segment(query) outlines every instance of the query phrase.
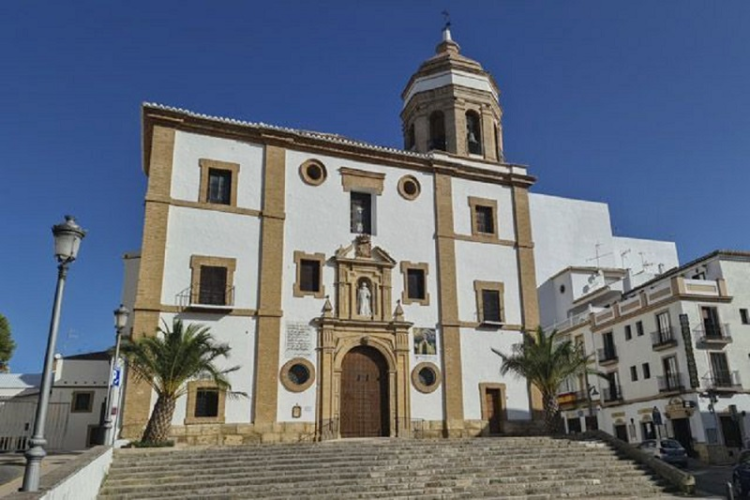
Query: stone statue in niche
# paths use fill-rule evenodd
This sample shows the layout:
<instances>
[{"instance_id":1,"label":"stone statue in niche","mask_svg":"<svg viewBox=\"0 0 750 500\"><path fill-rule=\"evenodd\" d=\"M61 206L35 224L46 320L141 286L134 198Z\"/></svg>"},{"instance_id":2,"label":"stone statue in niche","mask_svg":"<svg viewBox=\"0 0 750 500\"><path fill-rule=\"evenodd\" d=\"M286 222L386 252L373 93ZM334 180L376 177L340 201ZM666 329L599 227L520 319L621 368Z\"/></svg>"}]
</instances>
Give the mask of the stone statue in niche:
<instances>
[{"instance_id":1,"label":"stone statue in niche","mask_svg":"<svg viewBox=\"0 0 750 500\"><path fill-rule=\"evenodd\" d=\"M372 306L371 302L372 296L371 292L366 281L362 281L360 287L357 292L358 312L359 316L372 317Z\"/></svg>"}]
</instances>

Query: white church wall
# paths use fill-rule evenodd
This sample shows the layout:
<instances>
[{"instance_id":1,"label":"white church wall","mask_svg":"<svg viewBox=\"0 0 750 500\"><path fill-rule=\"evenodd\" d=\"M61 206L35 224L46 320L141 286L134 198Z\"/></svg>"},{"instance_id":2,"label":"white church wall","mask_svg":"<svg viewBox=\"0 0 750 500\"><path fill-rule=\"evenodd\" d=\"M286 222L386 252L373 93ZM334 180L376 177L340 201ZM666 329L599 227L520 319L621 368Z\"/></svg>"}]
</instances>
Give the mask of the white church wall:
<instances>
[{"instance_id":1,"label":"white church wall","mask_svg":"<svg viewBox=\"0 0 750 500\"><path fill-rule=\"evenodd\" d=\"M261 222L258 218L215 211L172 206L169 210L161 304L170 305L178 305L177 296L191 286L191 270L190 263L192 255L232 258L236 259L236 269L234 275L234 308L256 309L258 302L259 251Z\"/></svg>"},{"instance_id":2,"label":"white church wall","mask_svg":"<svg viewBox=\"0 0 750 500\"><path fill-rule=\"evenodd\" d=\"M461 328L461 341L462 382L464 405L464 418L468 420L478 420L482 419L481 410L481 404L480 383L502 383L506 384L505 400L503 404L507 411L508 420L526 420L530 418L528 393L526 381L511 374L504 376L500 375L501 358L493 352L492 348L507 354L511 354L513 345L522 341L521 332L511 331L476 330L467 328Z\"/></svg>"},{"instance_id":3,"label":"white church wall","mask_svg":"<svg viewBox=\"0 0 750 500\"><path fill-rule=\"evenodd\" d=\"M199 201L201 170L199 159L208 159L239 164L237 192L237 207L260 210L262 205L264 146L228 139L177 131L175 137L171 194L172 198L194 202Z\"/></svg>"},{"instance_id":4,"label":"white church wall","mask_svg":"<svg viewBox=\"0 0 750 500\"><path fill-rule=\"evenodd\" d=\"M485 184L455 177L452 181L452 199L454 226L455 234L471 236L472 215L468 197L486 198L497 201L497 226L500 240L515 240L515 230L512 197L510 187L493 184Z\"/></svg>"}]
</instances>

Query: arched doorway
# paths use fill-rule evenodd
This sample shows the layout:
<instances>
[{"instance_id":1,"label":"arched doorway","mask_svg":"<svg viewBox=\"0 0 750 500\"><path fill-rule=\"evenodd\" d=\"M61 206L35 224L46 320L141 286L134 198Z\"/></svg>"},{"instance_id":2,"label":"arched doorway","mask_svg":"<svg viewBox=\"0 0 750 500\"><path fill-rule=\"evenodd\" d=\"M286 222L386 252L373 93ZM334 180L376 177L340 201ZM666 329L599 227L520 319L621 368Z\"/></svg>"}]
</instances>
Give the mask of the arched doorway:
<instances>
[{"instance_id":1,"label":"arched doorway","mask_svg":"<svg viewBox=\"0 0 750 500\"><path fill-rule=\"evenodd\" d=\"M382 354L375 348L364 346L358 346L349 351L343 359L341 376L340 425L341 437L376 437L389 435L389 417L388 372L387 363Z\"/></svg>"}]
</instances>

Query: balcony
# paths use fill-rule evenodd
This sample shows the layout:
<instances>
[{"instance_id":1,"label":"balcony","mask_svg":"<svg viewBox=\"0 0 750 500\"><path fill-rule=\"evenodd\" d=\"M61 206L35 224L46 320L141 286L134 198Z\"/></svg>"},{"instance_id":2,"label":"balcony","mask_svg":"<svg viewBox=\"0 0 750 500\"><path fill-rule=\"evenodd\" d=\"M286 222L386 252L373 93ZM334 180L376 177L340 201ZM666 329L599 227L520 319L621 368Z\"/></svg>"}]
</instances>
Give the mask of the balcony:
<instances>
[{"instance_id":1,"label":"balcony","mask_svg":"<svg viewBox=\"0 0 750 500\"><path fill-rule=\"evenodd\" d=\"M211 289L196 287L188 287L176 295L176 303L182 309L200 310L209 311L228 311L234 309L234 286L230 286L223 289Z\"/></svg>"},{"instance_id":2,"label":"balcony","mask_svg":"<svg viewBox=\"0 0 750 500\"><path fill-rule=\"evenodd\" d=\"M604 366L613 364L618 362L618 358L616 350L613 346L608 348L601 348L597 350L598 354L598 360L600 365Z\"/></svg>"},{"instance_id":3,"label":"balcony","mask_svg":"<svg viewBox=\"0 0 750 500\"><path fill-rule=\"evenodd\" d=\"M703 324L694 329L694 332L698 339L699 344L715 346L722 346L727 344L733 342L730 332L728 324L724 323L725 324Z\"/></svg>"},{"instance_id":4,"label":"balcony","mask_svg":"<svg viewBox=\"0 0 750 500\"><path fill-rule=\"evenodd\" d=\"M735 392L741 390L742 388L739 372L735 370L736 371L723 371L711 373L703 379L707 388L723 392Z\"/></svg>"},{"instance_id":5,"label":"balcony","mask_svg":"<svg viewBox=\"0 0 750 500\"><path fill-rule=\"evenodd\" d=\"M680 391L684 390L683 378L681 373L672 373L657 377L659 392L671 392Z\"/></svg>"},{"instance_id":6,"label":"balcony","mask_svg":"<svg viewBox=\"0 0 750 500\"><path fill-rule=\"evenodd\" d=\"M602 401L605 403L609 403L618 402L623 400L621 389L619 385L611 385L602 389Z\"/></svg>"},{"instance_id":7,"label":"balcony","mask_svg":"<svg viewBox=\"0 0 750 500\"><path fill-rule=\"evenodd\" d=\"M580 403L586 401L586 396L585 391L566 391L558 394L557 399L560 407L569 408L577 406Z\"/></svg>"},{"instance_id":8,"label":"balcony","mask_svg":"<svg viewBox=\"0 0 750 500\"><path fill-rule=\"evenodd\" d=\"M666 349L677 346L677 340L674 334L674 328L670 326L666 329L661 330L651 333L652 342L652 346L653 350L658 351Z\"/></svg>"}]
</instances>

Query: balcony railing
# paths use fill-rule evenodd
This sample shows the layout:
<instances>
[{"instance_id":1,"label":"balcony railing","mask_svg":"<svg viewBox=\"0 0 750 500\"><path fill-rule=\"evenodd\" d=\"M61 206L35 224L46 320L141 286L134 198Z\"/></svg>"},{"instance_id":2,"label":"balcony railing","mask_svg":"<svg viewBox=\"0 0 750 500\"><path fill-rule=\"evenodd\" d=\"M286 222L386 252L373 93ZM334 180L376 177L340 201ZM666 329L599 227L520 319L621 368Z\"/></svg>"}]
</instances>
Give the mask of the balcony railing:
<instances>
[{"instance_id":1,"label":"balcony railing","mask_svg":"<svg viewBox=\"0 0 750 500\"><path fill-rule=\"evenodd\" d=\"M735 370L736 371L726 371L714 372L704 377L704 381L709 388L717 390L736 390L741 388L741 382L739 372Z\"/></svg>"},{"instance_id":2,"label":"balcony railing","mask_svg":"<svg viewBox=\"0 0 750 500\"><path fill-rule=\"evenodd\" d=\"M682 380L682 374L678 372L679 373L673 373L662 376L658 376L657 378L659 390L660 392L664 392L679 391L685 389Z\"/></svg>"},{"instance_id":3,"label":"balcony railing","mask_svg":"<svg viewBox=\"0 0 750 500\"><path fill-rule=\"evenodd\" d=\"M705 324L701 325L695 329L695 333L696 333L700 343L707 344L725 344L733 342L730 332L728 324L724 323L724 324L707 325Z\"/></svg>"},{"instance_id":4,"label":"balcony railing","mask_svg":"<svg viewBox=\"0 0 750 500\"><path fill-rule=\"evenodd\" d=\"M611 385L602 389L602 400L606 403L620 401L623 399L620 386L618 385Z\"/></svg>"},{"instance_id":5,"label":"balcony railing","mask_svg":"<svg viewBox=\"0 0 750 500\"><path fill-rule=\"evenodd\" d=\"M677 342L676 338L674 335L674 328L670 326L670 327L651 333L652 342L652 346L654 350L658 350L676 346Z\"/></svg>"},{"instance_id":6,"label":"balcony railing","mask_svg":"<svg viewBox=\"0 0 750 500\"><path fill-rule=\"evenodd\" d=\"M223 310L233 308L234 304L234 286L230 286L225 289L211 289L196 287L189 287L180 292L176 297L177 305L182 308L207 309L219 309Z\"/></svg>"},{"instance_id":7,"label":"balcony railing","mask_svg":"<svg viewBox=\"0 0 750 500\"><path fill-rule=\"evenodd\" d=\"M614 363L618 361L618 358L615 347L611 347L609 348L601 348L597 350L598 354L598 360L600 364L610 364Z\"/></svg>"}]
</instances>

